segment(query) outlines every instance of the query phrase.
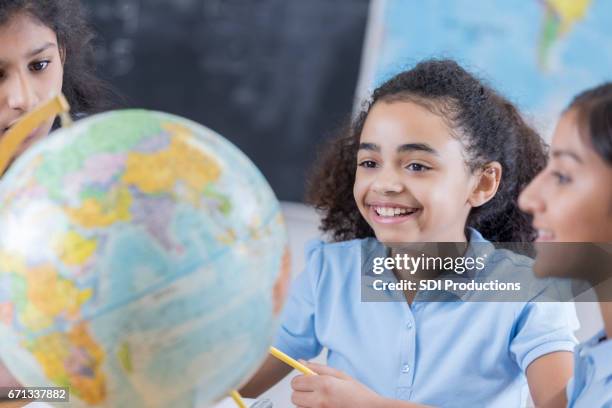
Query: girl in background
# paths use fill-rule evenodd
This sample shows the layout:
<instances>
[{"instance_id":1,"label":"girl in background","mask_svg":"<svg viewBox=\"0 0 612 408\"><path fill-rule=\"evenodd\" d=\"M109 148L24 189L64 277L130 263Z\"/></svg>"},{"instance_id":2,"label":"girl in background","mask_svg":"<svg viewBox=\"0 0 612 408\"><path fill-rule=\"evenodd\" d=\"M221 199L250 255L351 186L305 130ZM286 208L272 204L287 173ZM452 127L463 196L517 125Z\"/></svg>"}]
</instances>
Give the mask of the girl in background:
<instances>
[{"instance_id":1,"label":"girl in background","mask_svg":"<svg viewBox=\"0 0 612 408\"><path fill-rule=\"evenodd\" d=\"M93 58L92 33L86 21L78 0L3 0L0 4L0 139L23 116L38 105L63 92L71 106L71 110L76 117L109 109L112 91L93 74ZM31 134L21 147L20 152L39 139L47 135L58 124L56 118L51 118ZM17 386L16 382L0 361L0 386Z\"/></svg>"}]
</instances>

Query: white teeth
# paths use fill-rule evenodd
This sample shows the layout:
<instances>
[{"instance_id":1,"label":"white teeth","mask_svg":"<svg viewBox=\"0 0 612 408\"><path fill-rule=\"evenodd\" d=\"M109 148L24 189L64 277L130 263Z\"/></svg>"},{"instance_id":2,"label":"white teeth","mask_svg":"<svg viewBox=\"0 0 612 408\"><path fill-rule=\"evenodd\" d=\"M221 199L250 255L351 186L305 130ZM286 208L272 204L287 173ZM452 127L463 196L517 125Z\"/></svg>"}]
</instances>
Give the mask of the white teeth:
<instances>
[{"instance_id":1,"label":"white teeth","mask_svg":"<svg viewBox=\"0 0 612 408\"><path fill-rule=\"evenodd\" d=\"M538 229L538 234L539 238L546 239L551 239L553 238L553 234L551 230Z\"/></svg>"},{"instance_id":2,"label":"white teeth","mask_svg":"<svg viewBox=\"0 0 612 408\"><path fill-rule=\"evenodd\" d=\"M388 217L401 215L414 212L414 210L410 210L405 208L401 208L381 207L374 207L375 210L378 215Z\"/></svg>"}]
</instances>

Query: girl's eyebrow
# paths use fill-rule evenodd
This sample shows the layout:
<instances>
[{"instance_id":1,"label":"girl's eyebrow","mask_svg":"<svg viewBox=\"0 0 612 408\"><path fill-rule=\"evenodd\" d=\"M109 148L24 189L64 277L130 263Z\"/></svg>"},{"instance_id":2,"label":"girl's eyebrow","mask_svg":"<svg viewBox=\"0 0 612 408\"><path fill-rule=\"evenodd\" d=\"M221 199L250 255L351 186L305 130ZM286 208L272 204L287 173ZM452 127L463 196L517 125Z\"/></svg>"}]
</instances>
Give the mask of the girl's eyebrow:
<instances>
[{"instance_id":1,"label":"girl's eyebrow","mask_svg":"<svg viewBox=\"0 0 612 408\"><path fill-rule=\"evenodd\" d=\"M410 144L405 144L401 145L397 148L397 152L399 153L403 152L420 151L428 153L435 155L438 155L438 152L429 145L425 143L408 143Z\"/></svg>"},{"instance_id":2,"label":"girl's eyebrow","mask_svg":"<svg viewBox=\"0 0 612 408\"><path fill-rule=\"evenodd\" d=\"M398 146L397 151L399 153L416 151L420 151L436 155L439 153L429 145L425 143L409 143ZM376 144L372 143L360 143L359 150L367 150L372 151L379 152L381 151L380 147Z\"/></svg>"},{"instance_id":3,"label":"girl's eyebrow","mask_svg":"<svg viewBox=\"0 0 612 408\"><path fill-rule=\"evenodd\" d=\"M30 51L25 54L25 58L32 58L37 55L43 52L52 47L57 47L56 43L51 42L47 42L39 47L31 51ZM6 61L2 59L0 59L0 65L5 65Z\"/></svg>"},{"instance_id":4,"label":"girl's eyebrow","mask_svg":"<svg viewBox=\"0 0 612 408\"><path fill-rule=\"evenodd\" d=\"M554 158L564 158L562 157L570 158L577 162L577 163L582 164L583 162L581 158L575 153L571 151L567 150L556 150L552 151L551 156Z\"/></svg>"},{"instance_id":5,"label":"girl's eyebrow","mask_svg":"<svg viewBox=\"0 0 612 408\"><path fill-rule=\"evenodd\" d=\"M378 152L381 150L379 146L373 143L360 143L359 145L359 149L357 150L366 150Z\"/></svg>"},{"instance_id":6,"label":"girl's eyebrow","mask_svg":"<svg viewBox=\"0 0 612 408\"><path fill-rule=\"evenodd\" d=\"M41 46L31 51L26 54L26 57L30 58L35 56L43 52L52 47L56 46L56 44L52 42L47 42Z\"/></svg>"}]
</instances>

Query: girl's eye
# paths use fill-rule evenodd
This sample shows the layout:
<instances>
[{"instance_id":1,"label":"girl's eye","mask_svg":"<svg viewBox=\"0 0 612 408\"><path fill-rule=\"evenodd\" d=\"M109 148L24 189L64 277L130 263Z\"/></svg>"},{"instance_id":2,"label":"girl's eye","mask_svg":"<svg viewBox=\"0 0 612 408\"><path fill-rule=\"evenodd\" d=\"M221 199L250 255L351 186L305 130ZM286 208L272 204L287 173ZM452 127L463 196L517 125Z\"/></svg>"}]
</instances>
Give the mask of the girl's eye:
<instances>
[{"instance_id":1,"label":"girl's eye","mask_svg":"<svg viewBox=\"0 0 612 408\"><path fill-rule=\"evenodd\" d=\"M368 168L375 168L377 163L371 160L365 160L357 164L361 167Z\"/></svg>"},{"instance_id":2,"label":"girl's eye","mask_svg":"<svg viewBox=\"0 0 612 408\"><path fill-rule=\"evenodd\" d=\"M564 185L569 184L572 180L570 177L563 174L557 171L555 171L551 174L557 179L557 183L560 185Z\"/></svg>"},{"instance_id":3,"label":"girl's eye","mask_svg":"<svg viewBox=\"0 0 612 408\"><path fill-rule=\"evenodd\" d=\"M50 61L45 61L47 60L43 61L39 61L31 63L29 67L30 71L36 72L41 71L43 71L49 65Z\"/></svg>"},{"instance_id":4,"label":"girl's eye","mask_svg":"<svg viewBox=\"0 0 612 408\"><path fill-rule=\"evenodd\" d=\"M405 168L411 171L418 172L423 172L427 170L431 169L431 168L422 164L418 163L411 163Z\"/></svg>"}]
</instances>

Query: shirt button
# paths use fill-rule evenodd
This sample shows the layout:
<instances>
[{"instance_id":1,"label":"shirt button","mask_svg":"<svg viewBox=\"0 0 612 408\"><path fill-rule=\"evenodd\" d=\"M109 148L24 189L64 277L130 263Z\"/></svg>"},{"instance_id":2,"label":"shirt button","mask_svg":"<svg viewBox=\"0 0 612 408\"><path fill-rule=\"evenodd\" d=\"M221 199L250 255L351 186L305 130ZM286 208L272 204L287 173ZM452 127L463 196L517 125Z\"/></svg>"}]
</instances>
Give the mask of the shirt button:
<instances>
[{"instance_id":1,"label":"shirt button","mask_svg":"<svg viewBox=\"0 0 612 408\"><path fill-rule=\"evenodd\" d=\"M401 371L403 374L407 374L410 370L410 366L408 364L404 364L406 365L403 365Z\"/></svg>"},{"instance_id":2,"label":"shirt button","mask_svg":"<svg viewBox=\"0 0 612 408\"><path fill-rule=\"evenodd\" d=\"M412 322L408 322L406 325L406 327L408 330L412 329L413 325Z\"/></svg>"}]
</instances>

